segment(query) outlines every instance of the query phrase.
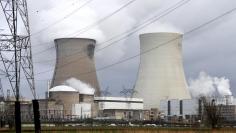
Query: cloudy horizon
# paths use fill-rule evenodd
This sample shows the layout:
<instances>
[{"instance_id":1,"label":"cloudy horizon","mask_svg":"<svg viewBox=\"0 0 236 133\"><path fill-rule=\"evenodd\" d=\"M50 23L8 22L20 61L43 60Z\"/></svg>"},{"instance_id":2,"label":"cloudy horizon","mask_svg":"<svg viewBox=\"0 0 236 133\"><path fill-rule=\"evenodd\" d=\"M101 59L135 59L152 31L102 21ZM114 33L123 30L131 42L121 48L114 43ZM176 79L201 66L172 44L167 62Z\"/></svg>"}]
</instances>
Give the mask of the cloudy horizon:
<instances>
[{"instance_id":1,"label":"cloudy horizon","mask_svg":"<svg viewBox=\"0 0 236 133\"><path fill-rule=\"evenodd\" d=\"M47 89L47 81L52 78L55 62L55 50L53 40L57 38L68 37L83 37L96 39L98 44L100 44L113 37L131 29L135 29L139 25L161 13L182 0L149 0L145 1L137 0L112 0L78 0L40 1L28 0L29 15L32 38L31 36L35 72L36 86L37 92L40 97L44 97L44 93ZM203 71L209 75L216 77L224 77L229 80L230 89L235 96L236 79L235 62L236 46L233 44L236 42L234 26L236 22L235 11L217 20L212 23L201 28L190 34L185 34L187 32L235 7L236 1L230 0L221 1L207 0L185 0L183 5L167 15L148 25L126 38L100 51L95 53L96 68L100 68L112 64L121 60L135 55L139 53L139 34L153 32L178 32L184 34L182 44L183 50L183 57L184 69L187 81L198 78L199 73ZM139 63L139 58L135 58L125 62L97 72L99 83L104 90L108 86L110 91L114 96L118 96L124 85L127 88L132 88L135 84ZM99 21L123 6L129 4L104 21ZM5 90L10 88L7 85L7 80L1 76ZM6 22L1 20L0 23L3 29L7 29ZM21 91L28 90L23 81ZM29 90L22 96L32 97ZM105 42L103 45L97 47L97 49L110 44ZM44 71L49 71L42 74L36 74ZM79 31L79 34L72 34ZM81 6L88 2L84 7ZM0 33L8 32L5 30ZM2 10L0 16L3 16ZM45 29L48 25L50 27Z\"/></svg>"}]
</instances>

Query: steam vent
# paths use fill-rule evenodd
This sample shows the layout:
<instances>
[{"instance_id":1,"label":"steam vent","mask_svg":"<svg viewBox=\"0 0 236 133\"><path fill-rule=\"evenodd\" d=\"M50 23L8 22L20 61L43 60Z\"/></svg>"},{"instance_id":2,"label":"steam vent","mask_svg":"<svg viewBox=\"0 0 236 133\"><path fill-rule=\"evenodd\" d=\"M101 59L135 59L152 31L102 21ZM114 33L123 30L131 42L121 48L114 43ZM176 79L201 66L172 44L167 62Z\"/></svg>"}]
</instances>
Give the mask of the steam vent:
<instances>
[{"instance_id":1,"label":"steam vent","mask_svg":"<svg viewBox=\"0 0 236 133\"><path fill-rule=\"evenodd\" d=\"M139 69L138 78L136 82L135 91L138 92L134 94L134 98L135 97L143 98L144 102L144 108L146 109L155 108L159 108L160 103L161 99L189 99L190 95L188 91L184 73L182 61L182 52L181 48L182 39L182 35L177 33L148 33L140 35L140 52L143 53L140 57L140 64ZM144 52L148 50L150 52ZM150 51L150 49L154 49Z\"/></svg>"},{"instance_id":2,"label":"steam vent","mask_svg":"<svg viewBox=\"0 0 236 133\"><path fill-rule=\"evenodd\" d=\"M92 39L82 38L59 38L61 39L56 39L54 40L56 48L56 56L57 56L53 79L52 82L51 87L54 87L63 84L63 82L72 77L91 85L95 90L95 95L99 97L100 91L99 93L100 87L97 78L94 59L94 52L96 41Z\"/></svg>"}]
</instances>

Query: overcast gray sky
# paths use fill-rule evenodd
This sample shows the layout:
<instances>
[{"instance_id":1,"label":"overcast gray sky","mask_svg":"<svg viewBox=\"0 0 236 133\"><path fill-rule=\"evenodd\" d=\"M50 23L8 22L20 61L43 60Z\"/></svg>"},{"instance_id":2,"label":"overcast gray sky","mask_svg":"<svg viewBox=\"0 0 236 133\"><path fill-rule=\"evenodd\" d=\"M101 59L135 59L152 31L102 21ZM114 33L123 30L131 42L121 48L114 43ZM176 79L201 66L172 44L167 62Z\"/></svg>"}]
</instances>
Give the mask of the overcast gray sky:
<instances>
[{"instance_id":1,"label":"overcast gray sky","mask_svg":"<svg viewBox=\"0 0 236 133\"><path fill-rule=\"evenodd\" d=\"M43 97L47 87L47 80L51 80L55 62L55 49L52 48L40 54L35 54L43 50L54 46L53 39L63 37L74 37L73 33L100 20L113 12L129 1L125 0L94 0L90 2L80 10L76 9L89 0L42 0L38 1L32 0L28 0L29 15L31 31L32 34L36 33L32 38L34 65L35 69L36 87L39 96ZM210 75L220 77L224 76L230 80L231 89L236 95L236 70L235 72L236 61L235 57L236 53L236 30L235 26L236 20L236 11L188 35L184 35L183 42L183 60L186 79L195 78L198 76L199 72L204 71ZM151 32L177 32L184 33L231 9L236 8L236 0L191 0L185 4L166 16L151 24L140 31L117 43L99 52L95 53L96 63L96 67L100 68L139 53L139 40L138 35L142 33ZM83 33L76 37L83 37L94 38L100 43L110 38L136 26L148 19L161 13L168 8L182 0L136 0L123 9L106 20L88 29ZM109 86L111 93L117 96L124 86L131 89L135 83L138 70L139 58L134 59L106 69L97 72L99 81L102 88ZM29 89L22 83L21 91L24 96L31 97ZM2 11L0 13L0 27L7 28ZM7 80L3 79L4 90L8 89ZM50 70L52 71L41 74L36 74L40 72ZM43 61L52 59L48 62ZM104 44L100 47L107 45L108 44ZM44 42L50 42L47 44Z\"/></svg>"}]
</instances>

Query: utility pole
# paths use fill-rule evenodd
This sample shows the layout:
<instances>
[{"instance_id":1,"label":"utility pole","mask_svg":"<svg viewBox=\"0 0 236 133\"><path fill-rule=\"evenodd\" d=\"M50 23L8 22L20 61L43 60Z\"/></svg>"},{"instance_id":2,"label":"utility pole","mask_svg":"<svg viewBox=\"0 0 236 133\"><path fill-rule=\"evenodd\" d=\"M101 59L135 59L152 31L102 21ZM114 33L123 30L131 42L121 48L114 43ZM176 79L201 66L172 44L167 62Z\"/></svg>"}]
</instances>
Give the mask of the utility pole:
<instances>
[{"instance_id":1,"label":"utility pole","mask_svg":"<svg viewBox=\"0 0 236 133\"><path fill-rule=\"evenodd\" d=\"M10 83L11 88L15 96L16 101L15 102L15 125L16 133L21 133L21 120L20 96L20 89L21 69L24 74L32 93L34 98L33 103L34 114L35 132L38 133L40 132L40 124L39 117L38 102L36 99L35 83L34 81L33 64L31 46L30 36L30 32L28 16L27 1L25 0L0 0L0 3L8 25L10 33L4 34L0 34L0 58L3 63L6 75ZM17 31L19 23L23 25L25 29L25 35L19 35L18 30ZM18 22L19 18L21 21L21 23Z\"/></svg>"},{"instance_id":2,"label":"utility pole","mask_svg":"<svg viewBox=\"0 0 236 133\"><path fill-rule=\"evenodd\" d=\"M2 85L1 78L0 81L0 102L1 100L5 101L5 97Z\"/></svg>"}]
</instances>

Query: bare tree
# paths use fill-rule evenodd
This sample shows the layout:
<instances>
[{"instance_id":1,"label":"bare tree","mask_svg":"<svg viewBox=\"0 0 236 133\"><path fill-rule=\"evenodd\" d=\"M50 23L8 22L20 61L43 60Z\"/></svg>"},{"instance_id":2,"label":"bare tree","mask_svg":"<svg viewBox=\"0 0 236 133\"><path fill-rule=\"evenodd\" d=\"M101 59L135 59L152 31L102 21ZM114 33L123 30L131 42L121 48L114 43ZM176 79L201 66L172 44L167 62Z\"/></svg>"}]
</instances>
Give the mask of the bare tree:
<instances>
[{"instance_id":1,"label":"bare tree","mask_svg":"<svg viewBox=\"0 0 236 133\"><path fill-rule=\"evenodd\" d=\"M200 106L204 107L202 109L202 115L201 113L204 122L205 122L206 125L211 127L212 128L219 128L221 126L222 112L221 114L222 105L220 104L216 104L216 100L213 98L204 97L200 97Z\"/></svg>"}]
</instances>

